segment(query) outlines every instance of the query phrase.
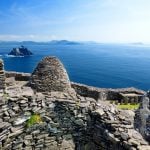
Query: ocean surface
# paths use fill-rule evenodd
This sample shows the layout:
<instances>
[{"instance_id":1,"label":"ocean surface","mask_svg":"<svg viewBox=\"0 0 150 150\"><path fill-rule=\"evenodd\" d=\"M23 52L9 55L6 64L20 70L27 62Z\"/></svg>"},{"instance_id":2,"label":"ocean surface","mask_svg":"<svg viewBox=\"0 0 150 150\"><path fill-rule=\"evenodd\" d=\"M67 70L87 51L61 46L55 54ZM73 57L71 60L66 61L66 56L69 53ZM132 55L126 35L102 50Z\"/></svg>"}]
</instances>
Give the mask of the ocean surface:
<instances>
[{"instance_id":1,"label":"ocean surface","mask_svg":"<svg viewBox=\"0 0 150 150\"><path fill-rule=\"evenodd\" d=\"M11 57L6 54L11 51L15 47L20 46L20 44L12 43L0 43L0 58L4 59L5 66L5 70L10 71L15 71L22 72L31 73L37 64L43 57L48 55L52 56L56 56L62 61L68 72L71 81L77 82L93 86L107 88L117 88L134 87L146 90L150 89L150 47L142 45L120 44L91 44L87 43L81 44L52 44L48 43L38 44L27 44L29 43L24 44L27 48L31 50L34 54L33 56L25 57Z\"/></svg>"}]
</instances>

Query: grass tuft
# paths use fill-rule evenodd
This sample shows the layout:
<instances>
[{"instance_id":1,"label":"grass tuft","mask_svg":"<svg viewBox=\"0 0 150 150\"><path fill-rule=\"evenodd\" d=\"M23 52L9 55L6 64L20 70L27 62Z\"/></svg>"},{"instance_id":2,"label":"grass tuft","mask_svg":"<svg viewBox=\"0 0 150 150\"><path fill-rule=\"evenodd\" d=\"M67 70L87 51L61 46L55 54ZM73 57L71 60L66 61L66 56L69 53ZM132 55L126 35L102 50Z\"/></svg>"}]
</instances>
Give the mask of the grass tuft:
<instances>
[{"instance_id":1,"label":"grass tuft","mask_svg":"<svg viewBox=\"0 0 150 150\"><path fill-rule=\"evenodd\" d=\"M138 109L140 105L139 103L137 104L133 104L127 103L129 104L119 104L116 106L120 109L134 110Z\"/></svg>"},{"instance_id":2,"label":"grass tuft","mask_svg":"<svg viewBox=\"0 0 150 150\"><path fill-rule=\"evenodd\" d=\"M33 114L27 122L27 127L30 127L34 125L35 124L37 124L42 123L42 119L41 116L37 114Z\"/></svg>"}]
</instances>

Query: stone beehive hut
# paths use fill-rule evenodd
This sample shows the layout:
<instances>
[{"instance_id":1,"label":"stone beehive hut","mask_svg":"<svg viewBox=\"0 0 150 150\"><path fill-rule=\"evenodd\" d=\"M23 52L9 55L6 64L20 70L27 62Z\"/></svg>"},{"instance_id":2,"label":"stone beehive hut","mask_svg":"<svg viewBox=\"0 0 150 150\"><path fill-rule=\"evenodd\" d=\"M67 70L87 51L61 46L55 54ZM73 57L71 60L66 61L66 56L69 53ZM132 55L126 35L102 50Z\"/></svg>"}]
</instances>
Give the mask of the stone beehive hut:
<instances>
[{"instance_id":1,"label":"stone beehive hut","mask_svg":"<svg viewBox=\"0 0 150 150\"><path fill-rule=\"evenodd\" d=\"M4 65L2 60L0 58L0 90L4 90L5 88L5 78Z\"/></svg>"},{"instance_id":2,"label":"stone beehive hut","mask_svg":"<svg viewBox=\"0 0 150 150\"><path fill-rule=\"evenodd\" d=\"M62 63L55 57L48 56L41 60L35 69L31 76L31 80L30 82L32 87L36 90L42 92L60 91L61 92L68 92L71 87L70 83L69 78L65 69Z\"/></svg>"}]
</instances>

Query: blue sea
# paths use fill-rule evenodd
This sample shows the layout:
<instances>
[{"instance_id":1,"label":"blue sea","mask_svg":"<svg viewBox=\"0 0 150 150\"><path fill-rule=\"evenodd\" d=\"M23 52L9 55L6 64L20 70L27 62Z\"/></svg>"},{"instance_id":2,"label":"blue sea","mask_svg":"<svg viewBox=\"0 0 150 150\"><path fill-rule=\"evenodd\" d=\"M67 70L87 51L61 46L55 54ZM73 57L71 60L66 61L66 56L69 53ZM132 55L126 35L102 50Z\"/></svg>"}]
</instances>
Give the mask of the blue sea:
<instances>
[{"instance_id":1,"label":"blue sea","mask_svg":"<svg viewBox=\"0 0 150 150\"><path fill-rule=\"evenodd\" d=\"M57 56L61 60L68 72L71 81L77 82L93 86L107 88L117 88L134 87L146 90L150 89L150 47L145 45L123 44L99 44L93 43L71 44L55 44L45 43L41 44L35 43L34 44L28 43L24 44L27 48L31 50L34 54L33 56L25 57L11 57L6 54L11 51L15 47L19 46L21 45L13 42L9 43L5 43L1 42L0 45L0 58L4 59L5 66L5 70L10 71L14 71L30 73L33 71L37 64L43 57L48 55L53 56Z\"/></svg>"}]
</instances>

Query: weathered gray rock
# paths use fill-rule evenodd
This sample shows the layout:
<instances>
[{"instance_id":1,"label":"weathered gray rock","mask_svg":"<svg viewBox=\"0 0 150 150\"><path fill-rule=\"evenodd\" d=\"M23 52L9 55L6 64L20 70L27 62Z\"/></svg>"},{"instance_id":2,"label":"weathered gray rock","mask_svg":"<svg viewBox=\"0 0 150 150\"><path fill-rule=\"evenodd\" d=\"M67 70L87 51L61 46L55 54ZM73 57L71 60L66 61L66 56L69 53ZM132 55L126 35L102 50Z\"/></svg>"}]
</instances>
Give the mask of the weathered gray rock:
<instances>
[{"instance_id":1,"label":"weathered gray rock","mask_svg":"<svg viewBox=\"0 0 150 150\"><path fill-rule=\"evenodd\" d=\"M126 133L125 132L121 133L122 140L123 139L127 141L129 137L130 136Z\"/></svg>"},{"instance_id":2,"label":"weathered gray rock","mask_svg":"<svg viewBox=\"0 0 150 150\"><path fill-rule=\"evenodd\" d=\"M77 119L79 120L75 120L74 124L75 122L75 124L80 126L84 126L84 121L81 119Z\"/></svg>"},{"instance_id":3,"label":"weathered gray rock","mask_svg":"<svg viewBox=\"0 0 150 150\"><path fill-rule=\"evenodd\" d=\"M25 85L22 89L22 91L21 95L27 97L33 97L34 96L34 92L33 91L30 87L25 87Z\"/></svg>"},{"instance_id":4,"label":"weathered gray rock","mask_svg":"<svg viewBox=\"0 0 150 150\"><path fill-rule=\"evenodd\" d=\"M0 126L1 131L3 128L3 130L9 128L10 126L11 125L7 122L2 122L1 121Z\"/></svg>"},{"instance_id":5,"label":"weathered gray rock","mask_svg":"<svg viewBox=\"0 0 150 150\"><path fill-rule=\"evenodd\" d=\"M67 142L67 140L63 140L61 147L62 147L61 150L65 149L74 150L75 148L75 146L72 140L68 140Z\"/></svg>"},{"instance_id":6,"label":"weathered gray rock","mask_svg":"<svg viewBox=\"0 0 150 150\"><path fill-rule=\"evenodd\" d=\"M150 95L149 94L148 92L147 96L143 96L140 107L136 112L135 119L135 128L137 128L146 140L147 139L150 143L150 102L149 97L146 97Z\"/></svg>"},{"instance_id":7,"label":"weathered gray rock","mask_svg":"<svg viewBox=\"0 0 150 150\"><path fill-rule=\"evenodd\" d=\"M9 138L16 137L20 134L23 133L23 129L19 129L21 130L17 130L17 131L10 134L9 133Z\"/></svg>"},{"instance_id":8,"label":"weathered gray rock","mask_svg":"<svg viewBox=\"0 0 150 150\"><path fill-rule=\"evenodd\" d=\"M20 125L27 121L30 117L28 116L24 116L20 118L16 118L18 119L14 121L14 125Z\"/></svg>"},{"instance_id":9,"label":"weathered gray rock","mask_svg":"<svg viewBox=\"0 0 150 150\"><path fill-rule=\"evenodd\" d=\"M105 114L104 110L101 108L98 109L94 112L97 113L101 116L101 115Z\"/></svg>"}]
</instances>

